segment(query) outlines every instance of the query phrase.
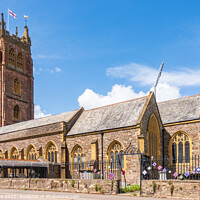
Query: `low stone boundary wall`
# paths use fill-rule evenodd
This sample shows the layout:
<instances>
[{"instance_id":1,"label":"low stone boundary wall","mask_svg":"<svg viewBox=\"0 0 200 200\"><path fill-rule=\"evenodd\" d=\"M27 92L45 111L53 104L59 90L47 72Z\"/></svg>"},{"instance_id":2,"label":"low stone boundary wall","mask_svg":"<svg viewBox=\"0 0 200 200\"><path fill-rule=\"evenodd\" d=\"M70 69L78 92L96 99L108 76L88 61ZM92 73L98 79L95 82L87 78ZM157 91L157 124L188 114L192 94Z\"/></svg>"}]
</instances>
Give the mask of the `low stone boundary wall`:
<instances>
[{"instance_id":1,"label":"low stone boundary wall","mask_svg":"<svg viewBox=\"0 0 200 200\"><path fill-rule=\"evenodd\" d=\"M142 196L151 196L165 198L187 199L198 200L200 199L200 181L190 180L182 180L184 181L178 180L168 180L164 181L154 180L143 180L142 183Z\"/></svg>"},{"instance_id":2,"label":"low stone boundary wall","mask_svg":"<svg viewBox=\"0 0 200 200\"><path fill-rule=\"evenodd\" d=\"M24 178L25 179L17 178L0 178L0 189L11 189L32 190L53 191L69 192L88 193L99 193L114 194L118 193L119 186L119 182L116 180L100 180L96 179L92 180L83 180L63 179L40 179L34 178L36 179Z\"/></svg>"}]
</instances>

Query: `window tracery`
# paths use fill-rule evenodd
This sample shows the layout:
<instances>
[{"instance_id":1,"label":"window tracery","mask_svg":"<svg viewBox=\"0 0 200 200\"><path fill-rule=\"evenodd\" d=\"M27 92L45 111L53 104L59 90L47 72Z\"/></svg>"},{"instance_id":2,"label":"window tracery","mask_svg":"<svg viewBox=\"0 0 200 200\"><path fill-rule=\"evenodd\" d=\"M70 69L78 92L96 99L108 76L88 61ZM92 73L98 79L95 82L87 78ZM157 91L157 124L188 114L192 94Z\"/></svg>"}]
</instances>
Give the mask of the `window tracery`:
<instances>
[{"instance_id":1,"label":"window tracery","mask_svg":"<svg viewBox=\"0 0 200 200\"><path fill-rule=\"evenodd\" d=\"M78 170L80 167L80 169L84 169L84 155L82 147L81 147L78 145L77 144L74 148L73 152L72 153L73 166L75 170Z\"/></svg>"},{"instance_id":2,"label":"window tracery","mask_svg":"<svg viewBox=\"0 0 200 200\"><path fill-rule=\"evenodd\" d=\"M18 105L17 104L14 108L13 112L14 120L15 121L20 121L20 109Z\"/></svg>"},{"instance_id":3,"label":"window tracery","mask_svg":"<svg viewBox=\"0 0 200 200\"><path fill-rule=\"evenodd\" d=\"M190 148L191 144L190 143L190 139L185 133L181 132L177 133L172 137L170 144L171 148L171 152L173 161L173 163L189 163L190 161L190 153L191 155Z\"/></svg>"},{"instance_id":4,"label":"window tracery","mask_svg":"<svg viewBox=\"0 0 200 200\"><path fill-rule=\"evenodd\" d=\"M8 53L8 63L14 66L15 66L15 52L13 48L11 48Z\"/></svg>"},{"instance_id":5,"label":"window tracery","mask_svg":"<svg viewBox=\"0 0 200 200\"><path fill-rule=\"evenodd\" d=\"M115 141L112 145L111 143L111 146L108 151L108 156L111 166L112 169L119 169L119 161L121 164L122 170L124 167L124 154L123 156L124 151L120 143L116 142Z\"/></svg>"},{"instance_id":6,"label":"window tracery","mask_svg":"<svg viewBox=\"0 0 200 200\"><path fill-rule=\"evenodd\" d=\"M21 85L19 80L16 78L14 80L14 93L16 94L20 94L20 85Z\"/></svg>"},{"instance_id":7,"label":"window tracery","mask_svg":"<svg viewBox=\"0 0 200 200\"><path fill-rule=\"evenodd\" d=\"M46 150L46 159L51 163L57 163L58 161L58 152L56 147L55 144L54 144L51 142L50 142L47 147Z\"/></svg>"},{"instance_id":8,"label":"window tracery","mask_svg":"<svg viewBox=\"0 0 200 200\"><path fill-rule=\"evenodd\" d=\"M18 150L14 147L11 149L10 158L13 159L19 159L19 154Z\"/></svg>"},{"instance_id":9,"label":"window tracery","mask_svg":"<svg viewBox=\"0 0 200 200\"><path fill-rule=\"evenodd\" d=\"M23 70L23 56L21 52L19 54L18 52L17 59L17 68L19 68Z\"/></svg>"}]
</instances>

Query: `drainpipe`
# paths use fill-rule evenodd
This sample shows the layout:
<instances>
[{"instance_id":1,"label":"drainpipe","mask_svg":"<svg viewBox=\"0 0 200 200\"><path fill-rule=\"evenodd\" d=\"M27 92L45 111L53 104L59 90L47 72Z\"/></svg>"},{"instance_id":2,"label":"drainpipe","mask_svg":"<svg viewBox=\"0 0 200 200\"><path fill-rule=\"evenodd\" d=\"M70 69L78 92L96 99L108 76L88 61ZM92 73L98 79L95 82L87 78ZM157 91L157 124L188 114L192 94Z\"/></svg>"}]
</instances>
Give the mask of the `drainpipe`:
<instances>
[{"instance_id":1,"label":"drainpipe","mask_svg":"<svg viewBox=\"0 0 200 200\"><path fill-rule=\"evenodd\" d=\"M101 160L102 164L101 162L102 174L102 179L104 179L104 175L103 166L104 168L103 163L103 138L104 134L105 133L101 132Z\"/></svg>"},{"instance_id":2,"label":"drainpipe","mask_svg":"<svg viewBox=\"0 0 200 200\"><path fill-rule=\"evenodd\" d=\"M165 166L165 162L164 161L165 157L164 153L165 155L164 148L164 134L165 130L166 129L162 128L162 152L163 156L162 154L163 164L163 169Z\"/></svg>"}]
</instances>

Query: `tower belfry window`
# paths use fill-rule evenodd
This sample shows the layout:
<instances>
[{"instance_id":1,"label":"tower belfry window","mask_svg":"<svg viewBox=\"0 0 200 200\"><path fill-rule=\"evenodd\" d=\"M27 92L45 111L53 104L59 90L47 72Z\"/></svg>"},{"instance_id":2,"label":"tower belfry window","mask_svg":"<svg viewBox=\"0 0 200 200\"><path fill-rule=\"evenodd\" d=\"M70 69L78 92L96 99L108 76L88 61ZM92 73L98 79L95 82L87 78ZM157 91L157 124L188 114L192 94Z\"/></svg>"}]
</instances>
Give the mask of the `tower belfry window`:
<instances>
[{"instance_id":1,"label":"tower belfry window","mask_svg":"<svg viewBox=\"0 0 200 200\"><path fill-rule=\"evenodd\" d=\"M20 82L17 78L15 79L14 80L14 93L16 94L20 94Z\"/></svg>"},{"instance_id":2,"label":"tower belfry window","mask_svg":"<svg viewBox=\"0 0 200 200\"><path fill-rule=\"evenodd\" d=\"M14 66L15 66L15 53L13 48L12 47L9 51L8 56L8 63Z\"/></svg>"},{"instance_id":3,"label":"tower belfry window","mask_svg":"<svg viewBox=\"0 0 200 200\"><path fill-rule=\"evenodd\" d=\"M18 105L17 104L14 108L14 112L13 110L14 114L13 112L14 120L16 121L20 121L20 109Z\"/></svg>"},{"instance_id":4,"label":"tower belfry window","mask_svg":"<svg viewBox=\"0 0 200 200\"><path fill-rule=\"evenodd\" d=\"M21 52L19 54L18 52L17 59L17 68L24 70L23 69L23 56Z\"/></svg>"}]
</instances>

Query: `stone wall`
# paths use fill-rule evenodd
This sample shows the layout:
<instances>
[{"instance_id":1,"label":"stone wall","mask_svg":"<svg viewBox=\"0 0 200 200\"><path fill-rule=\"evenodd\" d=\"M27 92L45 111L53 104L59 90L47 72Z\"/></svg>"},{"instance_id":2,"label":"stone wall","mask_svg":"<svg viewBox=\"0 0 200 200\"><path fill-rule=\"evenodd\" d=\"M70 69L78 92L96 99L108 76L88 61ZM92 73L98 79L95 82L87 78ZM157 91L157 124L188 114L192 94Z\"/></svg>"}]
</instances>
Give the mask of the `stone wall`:
<instances>
[{"instance_id":1,"label":"stone wall","mask_svg":"<svg viewBox=\"0 0 200 200\"><path fill-rule=\"evenodd\" d=\"M114 180L113 181L109 180L85 180L57 179L7 179L1 178L0 181L0 189L14 189L31 190L52 191L70 192L87 193L98 193L113 194L117 194L118 192L118 188L119 184L118 181ZM95 184L98 189L98 191L95 190Z\"/></svg>"},{"instance_id":2,"label":"stone wall","mask_svg":"<svg viewBox=\"0 0 200 200\"><path fill-rule=\"evenodd\" d=\"M83 150L85 157L85 161L91 161L91 144L95 141L97 141L97 160L101 161L102 150L101 145L101 134L91 135L85 135L83 134L79 136L69 137L66 138L67 150L67 160L69 160L69 162L72 162L72 153L73 149L77 144L81 146ZM124 149L129 146L130 140L128 139L132 139L132 145L136 148L138 148L138 140L137 136L139 133L139 129L130 129L128 130L124 130L114 131L106 133L104 133L103 140L103 160L105 161L109 161L108 158L108 152L109 146L114 143L113 142L117 141L121 144L123 149ZM124 159L126 175L127 182L131 184L138 184L139 182L139 159L138 155L126 155Z\"/></svg>"},{"instance_id":3,"label":"stone wall","mask_svg":"<svg viewBox=\"0 0 200 200\"><path fill-rule=\"evenodd\" d=\"M142 195L148 197L146 196L151 196L163 198L171 198L199 200L200 198L200 181L188 180L181 181L177 180L160 181L156 180L143 180L142 183Z\"/></svg>"}]
</instances>

